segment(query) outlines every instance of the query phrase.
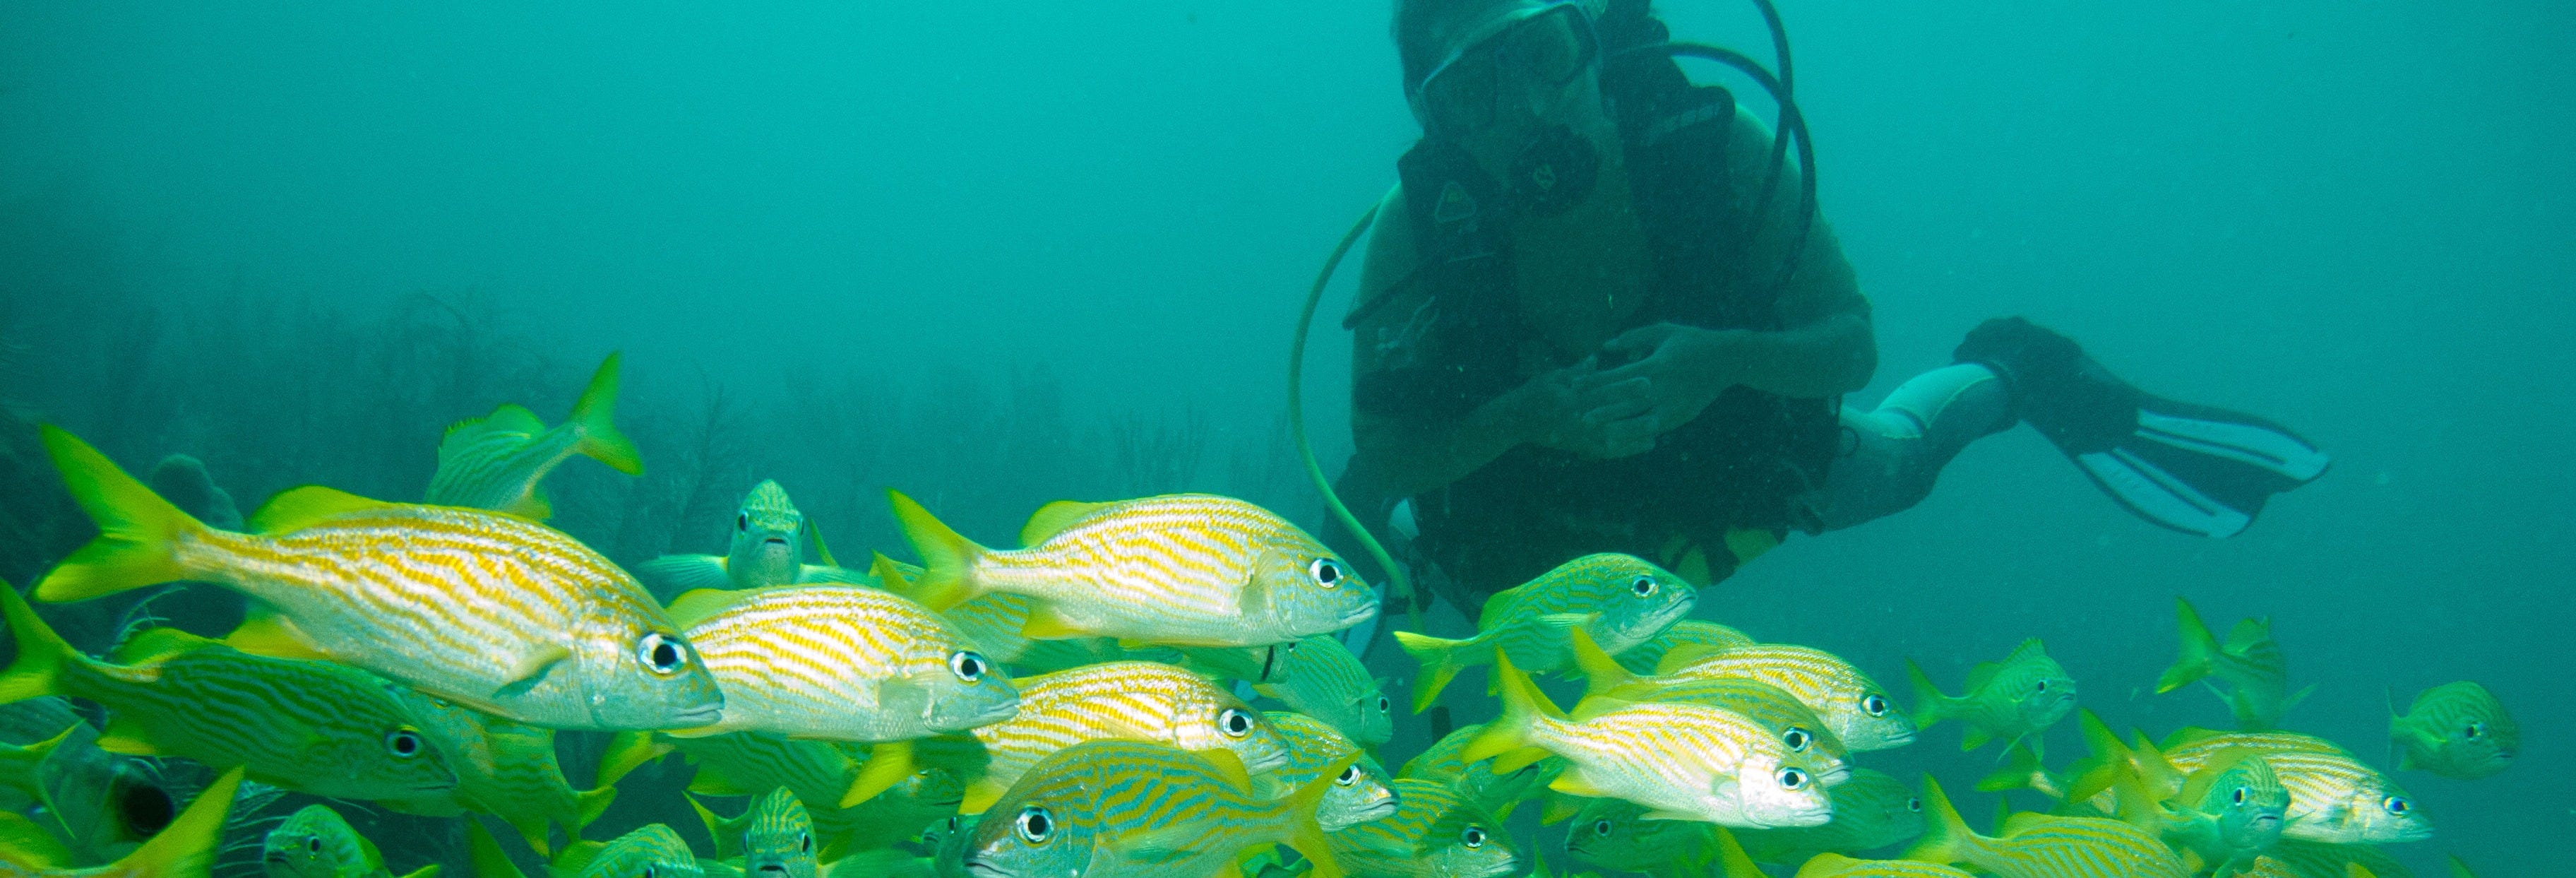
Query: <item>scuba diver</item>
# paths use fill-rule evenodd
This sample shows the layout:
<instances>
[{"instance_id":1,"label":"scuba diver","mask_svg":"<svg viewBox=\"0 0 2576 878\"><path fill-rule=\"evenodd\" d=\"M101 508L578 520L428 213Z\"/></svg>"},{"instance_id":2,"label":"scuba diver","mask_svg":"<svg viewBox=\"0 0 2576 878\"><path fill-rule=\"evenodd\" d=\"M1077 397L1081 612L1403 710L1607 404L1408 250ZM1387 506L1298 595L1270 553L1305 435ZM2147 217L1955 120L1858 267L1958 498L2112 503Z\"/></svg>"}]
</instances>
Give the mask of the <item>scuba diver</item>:
<instances>
[{"instance_id":1,"label":"scuba diver","mask_svg":"<svg viewBox=\"0 0 2576 878\"><path fill-rule=\"evenodd\" d=\"M1869 305L1830 229L1814 213L1812 151L1800 143L1801 168L1782 165L1783 142L1721 87L1691 83L1674 56L1718 57L1727 50L1673 43L1644 0L1396 0L1394 29L1407 99L1424 135L1398 162L1399 183L1375 209L1358 292L1342 326L1354 332L1352 419L1356 450L1336 488L1355 516L1396 545L1417 577L1473 620L1486 597L1590 551L1635 553L1705 585L1796 532L1850 527L1909 507L1928 494L1940 469L1971 441L2028 421L2123 507L2157 525L2217 538L2242 531L2270 496L2321 476L2329 458L2289 430L2259 417L2150 396L2113 376L2068 338L2016 317L1986 321L1957 346L1953 364L1911 378L1870 411L1839 407L1839 396L1865 387L1877 365ZM1804 135L1789 95L1786 47L1768 3L1758 3L1774 25L1780 76L1741 63L1781 103L1781 129Z\"/></svg>"}]
</instances>

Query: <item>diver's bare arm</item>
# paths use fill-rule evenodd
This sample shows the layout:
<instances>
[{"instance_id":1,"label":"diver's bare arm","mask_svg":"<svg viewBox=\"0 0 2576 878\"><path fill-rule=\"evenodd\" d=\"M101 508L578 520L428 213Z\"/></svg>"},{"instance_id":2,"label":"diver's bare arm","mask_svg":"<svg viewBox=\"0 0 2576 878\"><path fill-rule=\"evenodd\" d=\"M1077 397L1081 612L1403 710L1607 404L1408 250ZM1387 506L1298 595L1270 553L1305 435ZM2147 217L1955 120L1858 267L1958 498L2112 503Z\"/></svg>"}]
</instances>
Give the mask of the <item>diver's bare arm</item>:
<instances>
[{"instance_id":1,"label":"diver's bare arm","mask_svg":"<svg viewBox=\"0 0 2576 878\"><path fill-rule=\"evenodd\" d=\"M1855 274L1829 224L1819 215L1805 233L1793 277L1774 303L1785 329L1734 333L1727 341L1734 382L1779 395L1806 398L1828 397L1864 388L1875 368L1877 356L1868 300L1859 290ZM1770 208L1751 249L1755 271L1775 271L1795 237L1800 185L1796 168L1788 168L1769 202ZM1758 190L1767 171L1769 134L1750 114L1739 111L1731 158L1739 192Z\"/></svg>"}]
</instances>

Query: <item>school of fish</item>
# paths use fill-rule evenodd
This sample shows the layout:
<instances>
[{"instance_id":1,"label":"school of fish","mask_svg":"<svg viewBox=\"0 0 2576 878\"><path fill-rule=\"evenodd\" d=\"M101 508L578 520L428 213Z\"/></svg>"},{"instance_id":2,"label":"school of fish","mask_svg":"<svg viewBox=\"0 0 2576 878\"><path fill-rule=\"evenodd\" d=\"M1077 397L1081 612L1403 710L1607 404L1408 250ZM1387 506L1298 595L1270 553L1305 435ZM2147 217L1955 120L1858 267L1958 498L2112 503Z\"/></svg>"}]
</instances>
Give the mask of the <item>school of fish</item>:
<instances>
[{"instance_id":1,"label":"school of fish","mask_svg":"<svg viewBox=\"0 0 2576 878\"><path fill-rule=\"evenodd\" d=\"M918 566L872 552L864 569L842 567L775 480L748 489L723 555L668 555L627 570L552 527L544 477L577 456L637 475L644 461L613 424L620 358L610 354L559 426L513 404L448 430L422 503L370 499L316 485L289 489L242 517L218 489L174 502L69 432L46 425L41 440L98 535L23 592L0 589L15 654L0 677L0 875L208 878L228 850L252 851L267 878L433 878L438 864L392 863L329 802L243 825L240 814L288 793L463 823L464 857L479 878L525 878L520 862L540 862L550 878L1490 878L1567 873L1800 878L1994 875L2012 878L2407 875L2380 847L2435 837L2394 771L2472 782L2511 767L2521 731L2495 695L2473 681L2437 685L2390 714L2386 761L2296 730L2288 712L2301 703L2267 619L2238 622L2221 641L2187 601L2177 604L2177 658L2152 691L2202 684L2226 705L2238 728L2119 732L2079 705L2078 681L2035 639L1966 673L1955 693L1909 659L1912 709L1854 664L1816 645L1770 643L1704 618L1694 584L1644 558L1582 556L1485 602L1471 632L1391 632L1418 669L1401 701L1423 713L1463 671L1479 670L1500 715L1455 729L1435 711L1436 741L1400 761L1390 752L1399 704L1342 635L1379 617L1380 595L1351 562L1272 511L1229 497L1186 494L1038 506L1011 545L970 540L900 491L887 499ZM222 638L136 622L98 657L70 644L37 609L183 581L238 594L246 621ZM1997 745L1996 769L1974 785L2051 802L1972 829L1941 782L1864 765L1955 720L1963 751ZM629 775L651 764L681 773L710 848L659 822L607 839L589 834ZM217 778L183 805L134 777L196 764ZM561 732L603 741L576 787L557 758ZM1544 850L1507 829L1517 805L1528 802L1563 845ZM2072 715L2088 752L2052 766L2041 741ZM1581 682L1570 704L1547 692L1541 676ZM525 855L496 839L482 817L509 827Z\"/></svg>"}]
</instances>

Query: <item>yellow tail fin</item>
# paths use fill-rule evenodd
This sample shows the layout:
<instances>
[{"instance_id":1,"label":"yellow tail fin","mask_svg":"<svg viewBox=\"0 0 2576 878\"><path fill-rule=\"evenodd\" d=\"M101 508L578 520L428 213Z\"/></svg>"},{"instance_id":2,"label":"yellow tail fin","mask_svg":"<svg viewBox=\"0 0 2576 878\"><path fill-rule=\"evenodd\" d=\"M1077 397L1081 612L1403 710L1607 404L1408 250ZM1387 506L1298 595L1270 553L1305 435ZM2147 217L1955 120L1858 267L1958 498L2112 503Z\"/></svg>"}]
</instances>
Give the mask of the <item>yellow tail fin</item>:
<instances>
[{"instance_id":1,"label":"yellow tail fin","mask_svg":"<svg viewBox=\"0 0 2576 878\"><path fill-rule=\"evenodd\" d=\"M226 772L207 788L172 822L154 837L110 867L107 873L132 878L207 878L214 862L225 821L244 771L237 767Z\"/></svg>"},{"instance_id":2,"label":"yellow tail fin","mask_svg":"<svg viewBox=\"0 0 2576 878\"><path fill-rule=\"evenodd\" d=\"M174 556L174 541L181 535L206 531L205 526L145 487L92 447L58 427L44 424L40 429L43 442L76 502L93 518L102 533L73 554L41 581L34 592L38 599L53 602L85 600L136 588L189 578Z\"/></svg>"},{"instance_id":3,"label":"yellow tail fin","mask_svg":"<svg viewBox=\"0 0 2576 878\"><path fill-rule=\"evenodd\" d=\"M912 598L934 610L946 610L979 595L971 575L975 560L986 550L940 522L927 509L898 491L888 490L889 498L900 529L923 559L925 570L913 580Z\"/></svg>"},{"instance_id":4,"label":"yellow tail fin","mask_svg":"<svg viewBox=\"0 0 2576 878\"><path fill-rule=\"evenodd\" d=\"M569 419L574 424L578 440L575 450L628 475L642 475L644 465L634 444L613 424L622 354L613 352L602 362L574 407Z\"/></svg>"},{"instance_id":5,"label":"yellow tail fin","mask_svg":"<svg viewBox=\"0 0 2576 878\"><path fill-rule=\"evenodd\" d=\"M1548 721L1563 722L1566 716L1537 687L1532 679L1512 665L1507 657L1498 654L1495 672L1501 682L1502 714L1486 726L1461 754L1461 761L1470 764L1490 758L1495 759L1493 770L1499 774L1508 774L1546 757L1549 753L1533 746L1532 736L1540 724Z\"/></svg>"},{"instance_id":6,"label":"yellow tail fin","mask_svg":"<svg viewBox=\"0 0 2576 878\"><path fill-rule=\"evenodd\" d=\"M2222 649L2189 602L2178 596L2176 601L2179 642L2179 653L2176 662L2160 675L2156 690L2159 694L2169 692L2208 676L2215 670L2214 661Z\"/></svg>"},{"instance_id":7,"label":"yellow tail fin","mask_svg":"<svg viewBox=\"0 0 2576 878\"><path fill-rule=\"evenodd\" d=\"M1640 678L1629 671L1599 646L1584 627L1576 626L1567 631L1576 668L1586 676L1585 698L1603 696L1638 682Z\"/></svg>"},{"instance_id":8,"label":"yellow tail fin","mask_svg":"<svg viewBox=\"0 0 2576 878\"><path fill-rule=\"evenodd\" d=\"M1924 781L1926 809L1933 817L1926 821L1925 831L1905 852L1903 859L1953 864L1965 861L1967 855L1981 839L1969 827L1935 780L1926 774Z\"/></svg>"},{"instance_id":9,"label":"yellow tail fin","mask_svg":"<svg viewBox=\"0 0 2576 878\"><path fill-rule=\"evenodd\" d=\"M1336 786L1335 781L1346 768L1358 760L1362 754L1355 752L1344 756L1330 765L1319 775L1292 793L1285 801L1283 811L1288 817L1290 837L1285 842L1312 864L1310 878L1341 878L1344 874L1333 855L1326 834L1318 823L1315 816L1322 800Z\"/></svg>"},{"instance_id":10,"label":"yellow tail fin","mask_svg":"<svg viewBox=\"0 0 2576 878\"><path fill-rule=\"evenodd\" d=\"M465 819L469 848L469 860L477 878L526 878L479 820L468 814Z\"/></svg>"},{"instance_id":11,"label":"yellow tail fin","mask_svg":"<svg viewBox=\"0 0 2576 878\"><path fill-rule=\"evenodd\" d=\"M1419 714L1435 701L1440 693L1465 668L1454 659L1470 641L1444 639L1406 631L1392 631L1393 635L1401 648L1418 661L1422 671L1413 688L1413 711Z\"/></svg>"},{"instance_id":12,"label":"yellow tail fin","mask_svg":"<svg viewBox=\"0 0 2576 878\"><path fill-rule=\"evenodd\" d=\"M870 756L857 773L851 786L837 804L838 808L848 808L866 802L910 776L915 770L912 745L907 741L874 744Z\"/></svg>"},{"instance_id":13,"label":"yellow tail fin","mask_svg":"<svg viewBox=\"0 0 2576 878\"><path fill-rule=\"evenodd\" d=\"M79 660L80 654L45 623L12 585L0 580L0 613L5 613L6 624L16 645L16 657L0 674L0 704L13 703L37 697L59 694L61 672L66 662Z\"/></svg>"},{"instance_id":14,"label":"yellow tail fin","mask_svg":"<svg viewBox=\"0 0 2576 878\"><path fill-rule=\"evenodd\" d=\"M1916 709L1913 718L1918 731L1928 729L1948 716L1946 709L1953 700L1942 692L1914 660L1909 657L1905 659L1907 675L1916 695ZM1975 749L1963 745L1963 749Z\"/></svg>"}]
</instances>

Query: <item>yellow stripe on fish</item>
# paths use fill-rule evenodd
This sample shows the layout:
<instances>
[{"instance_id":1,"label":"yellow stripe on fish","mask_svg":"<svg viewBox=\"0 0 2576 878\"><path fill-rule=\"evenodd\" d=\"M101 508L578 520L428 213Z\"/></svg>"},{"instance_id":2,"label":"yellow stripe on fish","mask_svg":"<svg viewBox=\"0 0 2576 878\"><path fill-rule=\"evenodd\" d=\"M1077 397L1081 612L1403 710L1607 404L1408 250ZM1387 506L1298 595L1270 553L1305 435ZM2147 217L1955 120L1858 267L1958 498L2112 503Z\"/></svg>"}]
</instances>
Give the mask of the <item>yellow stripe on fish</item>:
<instances>
[{"instance_id":1,"label":"yellow stripe on fish","mask_svg":"<svg viewBox=\"0 0 2576 878\"><path fill-rule=\"evenodd\" d=\"M1792 754L1806 755L1821 781L1829 786L1842 783L1848 771L1848 750L1828 723L1790 693L1753 678L1721 676L1682 680L1656 688L1632 685L1637 681L1625 668L1590 642L1588 635L1578 631L1572 636L1576 665L1587 675L1591 692L1622 690L1642 701L1695 704L1732 711L1771 731ZM1615 695L1596 695L1577 705L1572 714L1579 718L1589 714L1588 704L1625 704Z\"/></svg>"},{"instance_id":2,"label":"yellow stripe on fish","mask_svg":"<svg viewBox=\"0 0 2576 878\"><path fill-rule=\"evenodd\" d=\"M444 793L459 782L444 753L425 736L389 681L355 669L327 662L254 656L174 629L148 629L119 651L123 665L91 659L66 643L7 583L0 583L0 603L19 653L0 675L0 704L55 694L89 700L109 709L110 719L99 745L119 753L186 757L219 768L242 766L258 781L319 796L371 800Z\"/></svg>"},{"instance_id":3,"label":"yellow stripe on fish","mask_svg":"<svg viewBox=\"0 0 2576 878\"><path fill-rule=\"evenodd\" d=\"M769 878L816 878L820 873L816 825L806 807L790 792L781 786L755 799L751 806L735 818L720 818L691 796L690 803L706 827L720 859L731 859L737 872Z\"/></svg>"},{"instance_id":4,"label":"yellow stripe on fish","mask_svg":"<svg viewBox=\"0 0 2576 878\"><path fill-rule=\"evenodd\" d=\"M1619 662L1633 674L1652 674L1667 655L1680 651L1694 655L1758 643L1755 639L1739 630L1717 623L1685 618L1647 641L1618 654Z\"/></svg>"},{"instance_id":5,"label":"yellow stripe on fish","mask_svg":"<svg viewBox=\"0 0 2576 878\"><path fill-rule=\"evenodd\" d=\"M1414 632L1394 632L1400 646L1422 663L1424 674L1416 684L1414 709L1419 713L1462 669L1491 663L1496 654L1508 656L1515 666L1534 674L1569 671L1573 664L1567 632L1580 627L1603 649L1615 655L1661 634L1695 607L1696 590L1683 579L1645 560L1624 554L1602 553L1575 558L1522 585L1497 593L1483 605L1476 635L1462 640L1439 639Z\"/></svg>"},{"instance_id":6,"label":"yellow stripe on fish","mask_svg":"<svg viewBox=\"0 0 2576 878\"><path fill-rule=\"evenodd\" d=\"M2332 844L2387 843L2423 840L2433 835L2432 823L2394 781L2330 742L2310 736L2284 732L2213 732L2186 730L2173 736L2160 755L2178 776L2195 773L2220 754L2240 748L2258 753L2291 795L2282 832L2284 837Z\"/></svg>"},{"instance_id":7,"label":"yellow stripe on fish","mask_svg":"<svg viewBox=\"0 0 2576 878\"><path fill-rule=\"evenodd\" d=\"M962 636L938 615L909 600L875 588L852 585L807 585L741 591L703 590L686 594L670 607L674 619L689 626L685 634L726 696L722 717L712 725L672 732L687 737L746 730L855 742L897 741L968 729L1006 719L1017 711L1017 689L979 654L961 646Z\"/></svg>"},{"instance_id":8,"label":"yellow stripe on fish","mask_svg":"<svg viewBox=\"0 0 2576 878\"><path fill-rule=\"evenodd\" d=\"M1399 805L1394 815L1329 833L1329 840L1335 859L1355 878L1500 878L1520 872L1523 861L1499 819L1464 799L1446 783L1422 779L1399 779L1394 786Z\"/></svg>"},{"instance_id":9,"label":"yellow stripe on fish","mask_svg":"<svg viewBox=\"0 0 2576 878\"><path fill-rule=\"evenodd\" d=\"M1651 807L1650 818L1695 820L1753 828L1820 825L1831 818L1830 801L1811 755L1791 753L1772 731L1730 711L1693 704L1658 703L1604 704L1581 718L1569 720L1506 658L1497 662L1504 684L1503 712L1461 756L1468 761L1497 756L1496 770L1509 770L1536 760L1529 747L1566 758L1569 767L1549 785L1556 791L1581 796L1621 798Z\"/></svg>"},{"instance_id":10,"label":"yellow stripe on fish","mask_svg":"<svg viewBox=\"0 0 2576 878\"><path fill-rule=\"evenodd\" d=\"M552 470L575 455L589 456L627 475L640 475L644 469L634 446L613 424L621 355L613 352L600 364L566 422L549 429L530 410L514 404L503 404L487 417L461 422L449 428L438 447L438 464L425 498L429 504L497 510L540 521L550 517L551 507L539 484Z\"/></svg>"},{"instance_id":11,"label":"yellow stripe on fish","mask_svg":"<svg viewBox=\"0 0 2576 878\"><path fill-rule=\"evenodd\" d=\"M977 825L963 860L965 873L976 878L1054 878L1068 874L1096 878L1199 878L1232 870L1237 857L1249 847L1282 842L1310 859L1316 878L1342 878L1334 855L1314 815L1333 778L1356 754L1343 758L1288 795L1276 798L1259 792L1229 751L1197 753L1143 741L1099 740L1068 747L1032 767Z\"/></svg>"},{"instance_id":12,"label":"yellow stripe on fish","mask_svg":"<svg viewBox=\"0 0 2576 878\"><path fill-rule=\"evenodd\" d=\"M1970 830L1936 782L1926 776L1924 797L1931 815L1923 837L1905 853L1905 858L1947 864L1966 863L2005 878L2187 878L2191 871L2160 840L2138 828L2115 820L2018 814L2005 822L2001 837L1981 836Z\"/></svg>"},{"instance_id":13,"label":"yellow stripe on fish","mask_svg":"<svg viewBox=\"0 0 2576 878\"><path fill-rule=\"evenodd\" d=\"M1789 693L1816 713L1848 749L1861 752L1895 748L1912 742L1915 730L1912 720L1894 706L1883 687L1844 660L1822 650L1783 644L1758 644L1707 652L1678 650L1667 656L1658 676L1632 676L1611 673L1609 667L1596 665L1584 667L1591 680L1586 693L1630 700L1649 699L1653 691L1690 680L1726 677L1753 679Z\"/></svg>"},{"instance_id":14,"label":"yellow stripe on fish","mask_svg":"<svg viewBox=\"0 0 2576 878\"><path fill-rule=\"evenodd\" d=\"M1374 617L1379 601L1349 566L1316 540L1271 512L1243 501L1208 495L1172 495L1100 504L1056 503L1040 511L1023 535L1026 549L987 549L961 537L901 493L890 493L897 520L926 563L915 585L915 597L941 610L990 593L1021 594L1038 600L1020 634L1033 638L1109 637L1179 646L1248 646L1281 643L1347 628Z\"/></svg>"},{"instance_id":15,"label":"yellow stripe on fish","mask_svg":"<svg viewBox=\"0 0 2576 878\"><path fill-rule=\"evenodd\" d=\"M1087 741L1117 739L1149 741L1189 750L1227 749L1253 773L1271 772L1287 763L1286 747L1264 717L1206 678L1173 666L1148 662L1113 662L1021 679L1019 712L1009 720L971 730L990 756L984 777L971 782L962 813L979 813L1037 762L1059 750Z\"/></svg>"},{"instance_id":16,"label":"yellow stripe on fish","mask_svg":"<svg viewBox=\"0 0 2576 878\"><path fill-rule=\"evenodd\" d=\"M1821 853L1806 861L1792 878L1975 878L1972 874L1947 865L1905 860L1860 860L1836 853Z\"/></svg>"},{"instance_id":17,"label":"yellow stripe on fish","mask_svg":"<svg viewBox=\"0 0 2576 878\"><path fill-rule=\"evenodd\" d=\"M354 830L341 815L327 805L315 804L299 809L267 833L262 842L262 862L267 878L392 878L377 847ZM405 878L428 878L435 875L440 867L432 863Z\"/></svg>"}]
</instances>

